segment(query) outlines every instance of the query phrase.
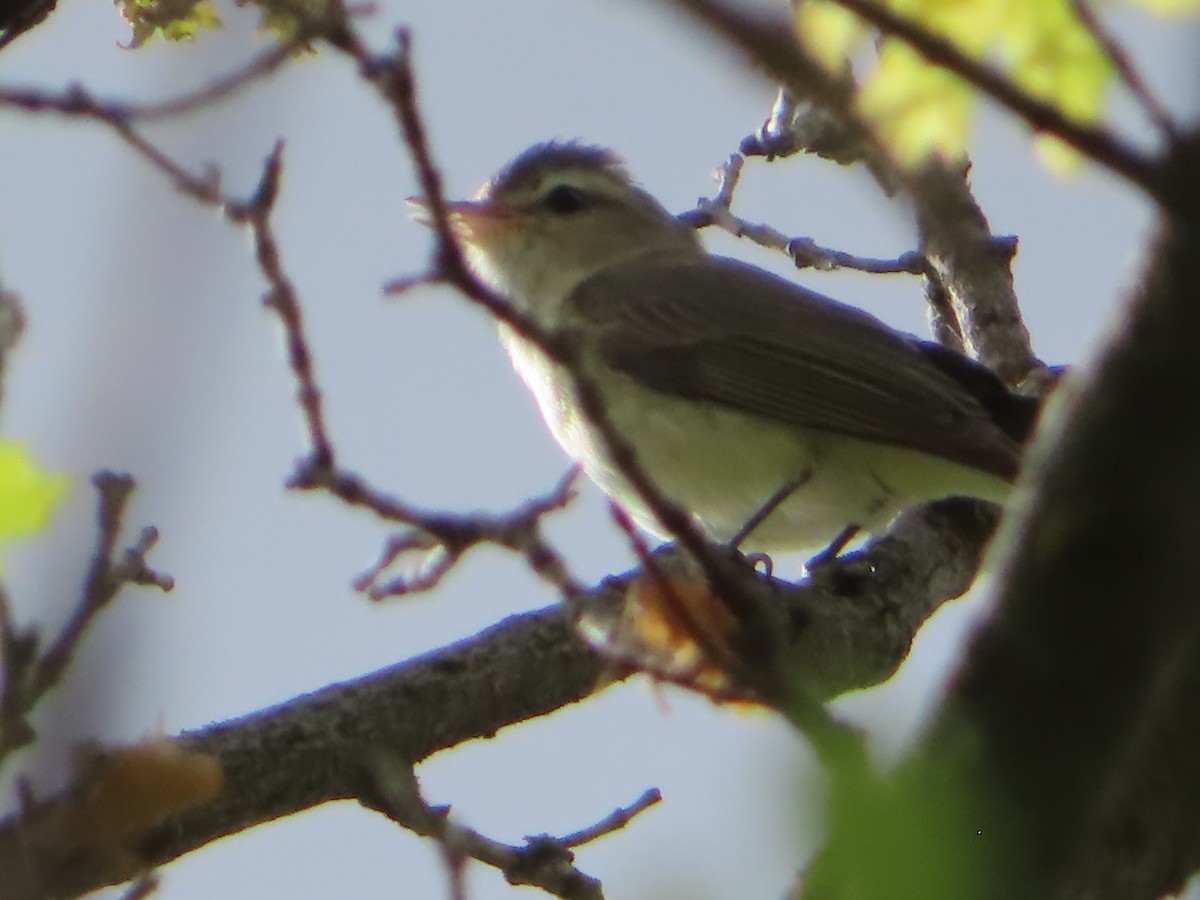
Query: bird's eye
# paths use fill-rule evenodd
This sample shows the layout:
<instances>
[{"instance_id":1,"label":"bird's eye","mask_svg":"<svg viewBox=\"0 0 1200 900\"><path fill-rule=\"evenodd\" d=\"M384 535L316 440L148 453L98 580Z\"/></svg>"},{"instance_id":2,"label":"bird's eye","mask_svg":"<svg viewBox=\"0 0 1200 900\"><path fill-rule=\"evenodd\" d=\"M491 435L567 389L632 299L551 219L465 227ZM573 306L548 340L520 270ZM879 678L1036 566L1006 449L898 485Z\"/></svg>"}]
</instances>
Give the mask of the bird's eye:
<instances>
[{"instance_id":1,"label":"bird's eye","mask_svg":"<svg viewBox=\"0 0 1200 900\"><path fill-rule=\"evenodd\" d=\"M586 204L583 192L576 187L561 184L556 186L547 193L544 198L545 205L552 211L559 214L567 215L575 213L583 209Z\"/></svg>"}]
</instances>

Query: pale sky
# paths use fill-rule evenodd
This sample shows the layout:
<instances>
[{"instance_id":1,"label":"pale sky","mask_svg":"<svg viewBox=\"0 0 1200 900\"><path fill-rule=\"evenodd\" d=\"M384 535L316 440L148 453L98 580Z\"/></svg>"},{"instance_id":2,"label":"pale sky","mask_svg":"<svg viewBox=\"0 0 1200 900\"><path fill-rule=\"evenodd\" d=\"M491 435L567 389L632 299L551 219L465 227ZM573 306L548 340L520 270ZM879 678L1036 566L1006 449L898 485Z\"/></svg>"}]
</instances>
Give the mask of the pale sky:
<instances>
[{"instance_id":1,"label":"pale sky","mask_svg":"<svg viewBox=\"0 0 1200 900\"><path fill-rule=\"evenodd\" d=\"M75 485L51 532L8 555L8 586L24 619L56 625L76 596L93 535L92 470L128 469L140 482L128 524L154 523L164 535L151 560L177 579L171 596L132 590L95 627L65 685L42 708L40 757L25 752L8 769L31 768L41 789L60 784L75 740L131 741L249 712L467 636L511 613L552 603L555 597L505 553L476 550L437 593L379 606L354 593L349 582L373 560L388 530L322 496L285 494L281 484L305 446L276 322L258 303L264 288L244 234L184 197L97 124L0 111L0 281L24 298L30 328L8 374L2 430ZM284 186L275 219L284 262L303 303L334 440L344 462L381 487L412 501L452 509L504 509L553 486L568 466L507 363L486 317L444 288L385 301L380 285L424 266L430 235L409 221L403 199L417 191L390 114L346 61L327 54L297 63L224 105L146 132L184 165L219 164L227 191L248 193L275 138L286 138ZM582 849L576 862L615 898L778 897L819 836L821 785L805 746L770 714L725 711L695 697L634 680L577 706L435 757L419 768L429 800L452 805L461 822L500 840L578 830L657 785L667 799L624 830ZM579 138L616 147L646 188L680 212L714 189L710 173L768 113L774 90L703 34L650 4L574 0L450 1L418 5L384 1L363 29L381 47L396 24L412 26L425 121L451 194L465 195L522 148L545 138ZM972 183L996 233L1020 236L1016 283L1037 352L1050 363L1080 363L1111 322L1123 289L1134 280L1149 213L1133 192L1094 171L1063 179L1044 170L1020 129L987 115L977 132ZM173 899L444 897L446 888L436 847L347 802L328 806L224 840L166 867L159 896ZM101 96L159 99L229 69L258 50L250 12L223 7L229 30L188 44L121 50L129 35L111 4L64 0L49 21L0 54L0 83L62 88L76 80ZM887 203L864 173L814 159L748 163L736 211L855 254L893 257L914 245L903 207ZM835 710L866 727L882 760L895 757L936 695L971 619L984 612L981 596L951 604L924 629L904 670L886 686L837 702ZM1176 109L1195 110L1195 31L1124 15L1119 30L1152 83ZM632 558L591 486L550 532L579 577L593 580L628 567ZM915 279L793 273L804 284L868 309L899 328L922 333L925 313ZM471 900L533 896L474 864L468 881ZM788 273L788 260L720 235L709 246ZM1120 121L1145 133L1128 103L1119 104Z\"/></svg>"}]
</instances>

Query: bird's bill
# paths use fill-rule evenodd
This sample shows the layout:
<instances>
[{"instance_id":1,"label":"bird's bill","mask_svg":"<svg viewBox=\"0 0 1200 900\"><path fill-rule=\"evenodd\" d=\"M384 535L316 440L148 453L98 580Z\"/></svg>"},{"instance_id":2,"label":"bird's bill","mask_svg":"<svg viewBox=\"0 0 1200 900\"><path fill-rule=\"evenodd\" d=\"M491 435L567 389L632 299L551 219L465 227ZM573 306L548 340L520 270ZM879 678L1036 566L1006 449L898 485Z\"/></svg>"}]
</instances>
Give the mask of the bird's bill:
<instances>
[{"instance_id":1,"label":"bird's bill","mask_svg":"<svg viewBox=\"0 0 1200 900\"><path fill-rule=\"evenodd\" d=\"M517 215L512 209L484 200L448 201L445 206L451 228L457 238L472 245L486 247L498 237L509 232L516 225ZM432 228L433 222L429 205L423 198L410 197L405 201L409 204L411 218L419 224Z\"/></svg>"}]
</instances>

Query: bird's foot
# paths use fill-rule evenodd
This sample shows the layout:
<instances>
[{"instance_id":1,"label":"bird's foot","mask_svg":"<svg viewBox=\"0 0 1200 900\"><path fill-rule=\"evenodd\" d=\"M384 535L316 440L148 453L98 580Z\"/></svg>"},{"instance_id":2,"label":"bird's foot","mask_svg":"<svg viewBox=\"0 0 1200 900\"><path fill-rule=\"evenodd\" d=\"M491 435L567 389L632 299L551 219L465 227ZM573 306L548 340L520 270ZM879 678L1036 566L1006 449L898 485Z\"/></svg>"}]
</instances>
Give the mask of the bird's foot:
<instances>
[{"instance_id":1,"label":"bird's foot","mask_svg":"<svg viewBox=\"0 0 1200 900\"><path fill-rule=\"evenodd\" d=\"M810 573L815 569L835 561L843 549L857 536L861 529L858 524L851 524L844 528L827 547L806 561L805 568Z\"/></svg>"}]
</instances>

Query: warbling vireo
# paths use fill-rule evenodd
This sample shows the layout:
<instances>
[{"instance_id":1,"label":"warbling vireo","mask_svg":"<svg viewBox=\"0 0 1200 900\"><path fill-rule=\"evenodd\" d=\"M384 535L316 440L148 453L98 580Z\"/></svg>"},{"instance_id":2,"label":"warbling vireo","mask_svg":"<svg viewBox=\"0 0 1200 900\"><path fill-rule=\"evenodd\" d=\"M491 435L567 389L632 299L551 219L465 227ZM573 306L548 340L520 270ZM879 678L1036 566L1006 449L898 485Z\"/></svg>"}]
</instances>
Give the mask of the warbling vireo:
<instances>
[{"instance_id":1,"label":"warbling vireo","mask_svg":"<svg viewBox=\"0 0 1200 900\"><path fill-rule=\"evenodd\" d=\"M531 147L490 180L473 200L448 204L452 223L477 273L547 329L572 329L581 341L583 370L599 389L613 424L636 451L637 464L715 540L727 541L788 484L796 487L747 537L742 548L778 552L824 546L852 524L868 530L882 526L907 505L954 494L1002 500L1018 470L1022 442L1036 408L1010 394L992 373L954 352L895 331L863 311L838 303L751 265L705 253L696 233L635 184L610 150L573 143L546 143ZM664 538L663 528L609 457L603 437L577 407L572 377L504 325L500 333L515 368L531 390L553 435L602 490L626 509L643 529Z\"/></svg>"}]
</instances>

